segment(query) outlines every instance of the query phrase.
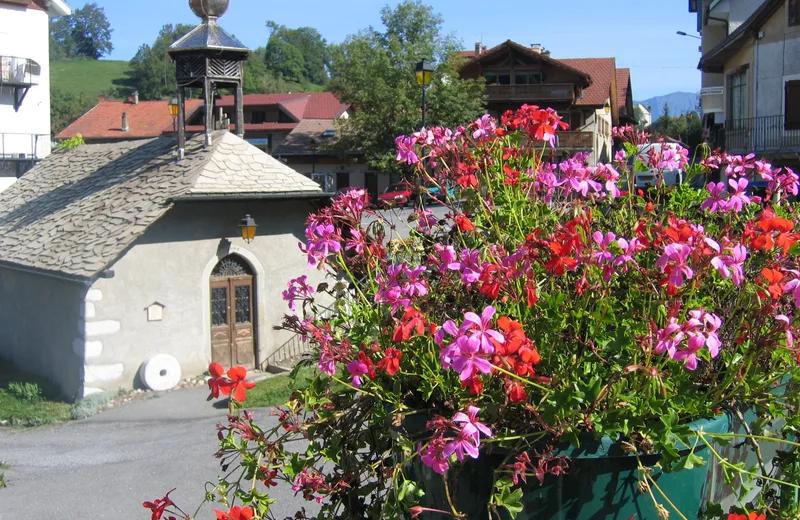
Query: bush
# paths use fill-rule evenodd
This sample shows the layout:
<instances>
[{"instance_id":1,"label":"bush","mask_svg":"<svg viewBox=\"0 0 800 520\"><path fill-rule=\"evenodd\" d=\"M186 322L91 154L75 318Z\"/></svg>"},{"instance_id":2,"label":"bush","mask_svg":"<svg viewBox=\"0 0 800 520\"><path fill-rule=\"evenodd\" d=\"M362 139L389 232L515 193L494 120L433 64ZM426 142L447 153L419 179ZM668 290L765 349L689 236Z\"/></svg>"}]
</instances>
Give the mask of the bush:
<instances>
[{"instance_id":1,"label":"bush","mask_svg":"<svg viewBox=\"0 0 800 520\"><path fill-rule=\"evenodd\" d=\"M23 401L39 401L42 397L42 390L37 383L27 382L21 382L16 381L8 383L8 392L11 396Z\"/></svg>"},{"instance_id":2,"label":"bush","mask_svg":"<svg viewBox=\"0 0 800 520\"><path fill-rule=\"evenodd\" d=\"M94 416L97 412L99 407L105 404L114 397L114 392L104 392L100 393L91 394L83 399L74 404L71 410L71 415L73 420L79 420L88 418Z\"/></svg>"}]
</instances>

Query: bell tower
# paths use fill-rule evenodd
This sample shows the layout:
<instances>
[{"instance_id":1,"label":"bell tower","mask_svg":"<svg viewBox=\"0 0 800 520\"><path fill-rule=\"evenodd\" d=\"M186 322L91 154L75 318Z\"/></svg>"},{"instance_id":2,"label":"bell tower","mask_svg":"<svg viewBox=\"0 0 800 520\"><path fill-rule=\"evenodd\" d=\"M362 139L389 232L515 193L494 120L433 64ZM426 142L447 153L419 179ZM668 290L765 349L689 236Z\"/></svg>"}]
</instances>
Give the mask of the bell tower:
<instances>
[{"instance_id":1,"label":"bell tower","mask_svg":"<svg viewBox=\"0 0 800 520\"><path fill-rule=\"evenodd\" d=\"M214 129L214 110L215 94L218 88L234 88L236 134L240 137L244 137L243 96L243 63L248 57L251 51L217 24L217 20L228 10L229 0L189 0L190 8L202 21L198 26L170 46L168 53L176 65L176 78L177 82L179 159L183 158L186 137L185 120L185 97L187 88L199 88L203 90L204 107L205 141L207 146L211 144L211 134Z\"/></svg>"}]
</instances>

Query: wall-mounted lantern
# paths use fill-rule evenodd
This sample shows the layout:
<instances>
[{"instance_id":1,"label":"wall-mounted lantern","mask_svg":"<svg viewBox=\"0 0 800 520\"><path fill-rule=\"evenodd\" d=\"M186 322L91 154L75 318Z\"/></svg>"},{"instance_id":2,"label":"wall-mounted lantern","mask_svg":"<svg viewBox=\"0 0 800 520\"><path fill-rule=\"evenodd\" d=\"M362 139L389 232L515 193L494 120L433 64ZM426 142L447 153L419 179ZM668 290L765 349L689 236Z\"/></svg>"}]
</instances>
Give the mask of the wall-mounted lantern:
<instances>
[{"instance_id":1,"label":"wall-mounted lantern","mask_svg":"<svg viewBox=\"0 0 800 520\"><path fill-rule=\"evenodd\" d=\"M257 225L254 219L247 213L244 218L241 220L240 225L241 235L246 243L250 243L254 239L256 232Z\"/></svg>"}]
</instances>

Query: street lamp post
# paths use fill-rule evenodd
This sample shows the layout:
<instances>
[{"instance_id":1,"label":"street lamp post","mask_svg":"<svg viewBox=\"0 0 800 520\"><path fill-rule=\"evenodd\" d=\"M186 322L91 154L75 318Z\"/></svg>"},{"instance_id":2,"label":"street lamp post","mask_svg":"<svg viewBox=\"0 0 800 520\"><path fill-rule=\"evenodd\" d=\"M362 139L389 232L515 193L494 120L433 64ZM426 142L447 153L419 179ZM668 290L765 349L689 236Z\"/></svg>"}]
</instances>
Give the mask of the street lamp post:
<instances>
[{"instance_id":1,"label":"street lamp post","mask_svg":"<svg viewBox=\"0 0 800 520\"><path fill-rule=\"evenodd\" d=\"M677 31L676 34L679 35L692 38L698 39L702 40L702 38L698 36L689 34L683 31Z\"/></svg>"},{"instance_id":2,"label":"street lamp post","mask_svg":"<svg viewBox=\"0 0 800 520\"><path fill-rule=\"evenodd\" d=\"M417 84L422 88L422 128L426 128L426 89L430 86L434 69L432 63L426 59L417 64L415 72Z\"/></svg>"}]
</instances>

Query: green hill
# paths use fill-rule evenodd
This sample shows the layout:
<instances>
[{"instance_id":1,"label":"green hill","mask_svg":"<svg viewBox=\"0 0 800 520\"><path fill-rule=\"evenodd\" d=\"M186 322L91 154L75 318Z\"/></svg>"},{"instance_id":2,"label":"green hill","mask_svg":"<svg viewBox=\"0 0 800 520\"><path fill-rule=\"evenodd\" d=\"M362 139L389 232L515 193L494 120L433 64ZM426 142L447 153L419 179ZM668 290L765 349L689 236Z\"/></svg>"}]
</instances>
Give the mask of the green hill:
<instances>
[{"instance_id":1,"label":"green hill","mask_svg":"<svg viewBox=\"0 0 800 520\"><path fill-rule=\"evenodd\" d=\"M128 73L129 65L128 61L98 60L65 60L51 62L51 87L56 87L67 93L73 93L94 100L103 92L109 93L113 86L117 91L114 95L121 96L127 96L132 90Z\"/></svg>"}]
</instances>

